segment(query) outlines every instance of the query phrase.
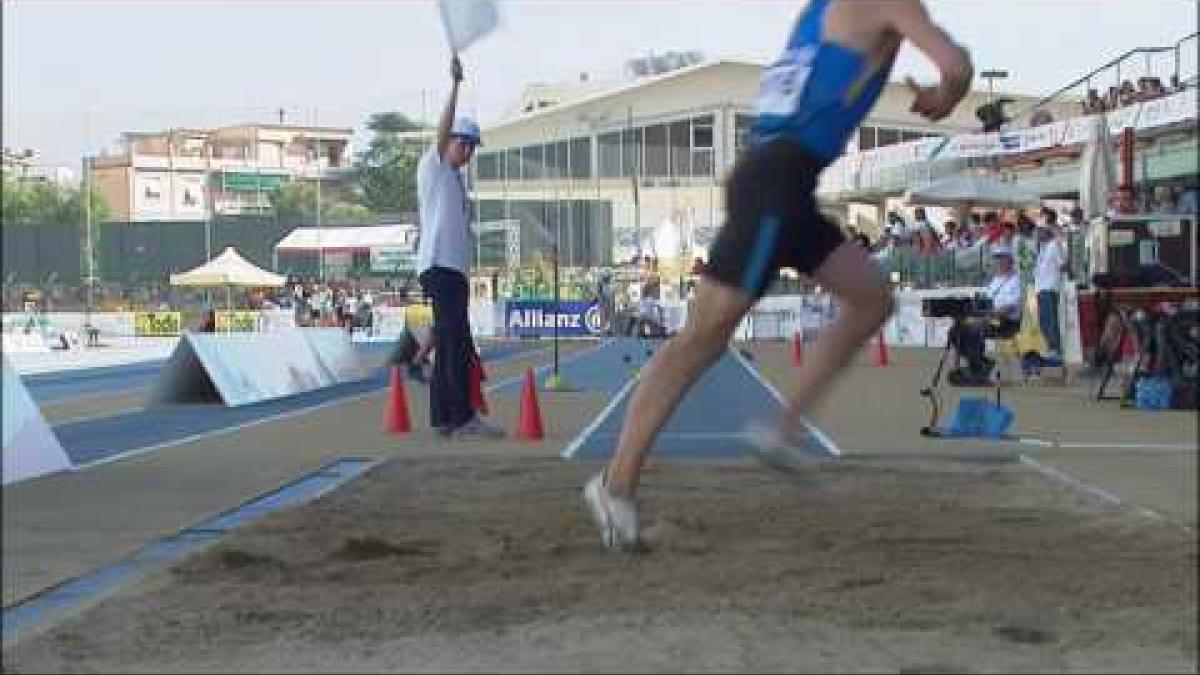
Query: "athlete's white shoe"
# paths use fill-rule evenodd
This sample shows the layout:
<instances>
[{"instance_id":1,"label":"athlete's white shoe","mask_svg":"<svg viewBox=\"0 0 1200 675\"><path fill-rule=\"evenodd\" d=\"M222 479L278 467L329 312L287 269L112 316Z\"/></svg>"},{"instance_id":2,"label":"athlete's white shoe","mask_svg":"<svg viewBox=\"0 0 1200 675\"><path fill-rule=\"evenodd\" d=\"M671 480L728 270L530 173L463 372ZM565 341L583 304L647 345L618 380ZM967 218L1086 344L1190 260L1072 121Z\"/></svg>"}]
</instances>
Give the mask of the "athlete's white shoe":
<instances>
[{"instance_id":1,"label":"athlete's white shoe","mask_svg":"<svg viewBox=\"0 0 1200 675\"><path fill-rule=\"evenodd\" d=\"M601 531L602 541L606 547L616 550L631 550L637 546L639 539L639 523L636 505L633 501L619 498L610 494L606 487L605 473L601 472L588 481L583 490L583 496L594 520Z\"/></svg>"},{"instance_id":2,"label":"athlete's white shoe","mask_svg":"<svg viewBox=\"0 0 1200 675\"><path fill-rule=\"evenodd\" d=\"M807 448L806 437L786 433L779 424L757 420L749 423L743 433L752 453L761 463L774 470L790 473L815 463L818 458Z\"/></svg>"}]
</instances>

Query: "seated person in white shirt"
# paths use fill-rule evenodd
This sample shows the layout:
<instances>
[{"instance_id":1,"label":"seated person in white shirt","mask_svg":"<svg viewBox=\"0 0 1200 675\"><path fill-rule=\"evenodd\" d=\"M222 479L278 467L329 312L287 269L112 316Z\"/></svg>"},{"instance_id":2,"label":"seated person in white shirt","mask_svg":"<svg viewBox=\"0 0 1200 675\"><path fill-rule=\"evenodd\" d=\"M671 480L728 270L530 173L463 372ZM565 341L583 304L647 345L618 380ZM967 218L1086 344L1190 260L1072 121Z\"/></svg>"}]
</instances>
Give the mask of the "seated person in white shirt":
<instances>
[{"instance_id":1,"label":"seated person in white shirt","mask_svg":"<svg viewBox=\"0 0 1200 675\"><path fill-rule=\"evenodd\" d=\"M966 358L967 369L956 369L947 377L951 384L987 384L994 361L986 357L984 339L989 338L1010 338L1019 331L1020 326L1023 289L1020 277L1015 268L1012 249L999 245L991 251L995 271L983 294L991 300L992 310L986 317L968 317L958 322L951 328L950 339L959 358Z\"/></svg>"}]
</instances>

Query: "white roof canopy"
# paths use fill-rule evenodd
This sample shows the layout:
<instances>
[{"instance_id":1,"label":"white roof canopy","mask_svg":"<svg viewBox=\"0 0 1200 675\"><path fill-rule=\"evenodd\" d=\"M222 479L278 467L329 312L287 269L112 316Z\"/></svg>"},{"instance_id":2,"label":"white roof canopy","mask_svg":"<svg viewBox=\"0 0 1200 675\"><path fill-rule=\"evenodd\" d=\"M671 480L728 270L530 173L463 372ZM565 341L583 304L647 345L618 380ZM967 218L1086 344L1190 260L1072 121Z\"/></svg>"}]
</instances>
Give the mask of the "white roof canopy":
<instances>
[{"instance_id":1,"label":"white roof canopy","mask_svg":"<svg viewBox=\"0 0 1200 675\"><path fill-rule=\"evenodd\" d=\"M373 248L398 248L413 247L418 229L415 225L407 224L378 226L318 228L312 227L296 228L275 245L276 252L299 251L307 251L314 252L319 250L368 251Z\"/></svg>"},{"instance_id":2,"label":"white roof canopy","mask_svg":"<svg viewBox=\"0 0 1200 675\"><path fill-rule=\"evenodd\" d=\"M170 285L187 286L224 286L275 287L281 286L287 281L285 277L262 269L245 260L231 247L227 247L220 255L198 267L182 273L170 275Z\"/></svg>"},{"instance_id":3,"label":"white roof canopy","mask_svg":"<svg viewBox=\"0 0 1200 675\"><path fill-rule=\"evenodd\" d=\"M909 190L905 195L905 202L912 204L955 206L1021 206L1039 203L1039 194L1012 183L1001 181L996 178L969 173L962 173L937 180L927 185Z\"/></svg>"}]
</instances>

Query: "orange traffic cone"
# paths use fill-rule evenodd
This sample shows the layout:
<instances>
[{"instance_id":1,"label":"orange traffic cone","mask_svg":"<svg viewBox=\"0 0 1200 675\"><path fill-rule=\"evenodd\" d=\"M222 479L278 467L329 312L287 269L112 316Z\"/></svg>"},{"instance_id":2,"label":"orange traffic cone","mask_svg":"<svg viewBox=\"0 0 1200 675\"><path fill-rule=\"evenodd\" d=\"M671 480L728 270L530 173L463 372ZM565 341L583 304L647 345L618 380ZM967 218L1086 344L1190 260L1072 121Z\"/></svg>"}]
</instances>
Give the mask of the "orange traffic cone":
<instances>
[{"instance_id":1,"label":"orange traffic cone","mask_svg":"<svg viewBox=\"0 0 1200 675\"><path fill-rule=\"evenodd\" d=\"M411 424L407 406L404 385L404 376L399 366L391 366L391 382L389 399L385 413L385 431L392 433L406 433L411 431Z\"/></svg>"},{"instance_id":2,"label":"orange traffic cone","mask_svg":"<svg viewBox=\"0 0 1200 675\"><path fill-rule=\"evenodd\" d=\"M803 337L801 331L796 331L793 336L792 365L797 366L802 365L803 359Z\"/></svg>"},{"instance_id":3,"label":"orange traffic cone","mask_svg":"<svg viewBox=\"0 0 1200 675\"><path fill-rule=\"evenodd\" d=\"M545 437L536 391L536 385L533 368L527 368L521 400L518 425L515 435L519 438L527 440L539 440Z\"/></svg>"},{"instance_id":4,"label":"orange traffic cone","mask_svg":"<svg viewBox=\"0 0 1200 675\"><path fill-rule=\"evenodd\" d=\"M888 350L885 338L883 333L881 330L877 335L877 347L874 365L882 367L889 364Z\"/></svg>"}]
</instances>

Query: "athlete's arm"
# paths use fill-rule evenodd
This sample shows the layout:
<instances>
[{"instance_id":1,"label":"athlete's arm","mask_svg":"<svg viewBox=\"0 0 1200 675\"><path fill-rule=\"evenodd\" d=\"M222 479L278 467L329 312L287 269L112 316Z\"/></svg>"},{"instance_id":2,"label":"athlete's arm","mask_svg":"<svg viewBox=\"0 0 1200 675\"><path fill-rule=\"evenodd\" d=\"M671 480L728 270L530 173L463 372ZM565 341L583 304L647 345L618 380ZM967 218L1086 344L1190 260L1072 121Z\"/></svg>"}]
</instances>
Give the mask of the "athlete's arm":
<instances>
[{"instance_id":1,"label":"athlete's arm","mask_svg":"<svg viewBox=\"0 0 1200 675\"><path fill-rule=\"evenodd\" d=\"M453 84L449 98L440 118L437 139L439 158L444 160L450 137L450 133L454 119L459 85L463 78L461 64L456 53L452 58L451 65L451 73Z\"/></svg>"},{"instance_id":2,"label":"athlete's arm","mask_svg":"<svg viewBox=\"0 0 1200 675\"><path fill-rule=\"evenodd\" d=\"M909 78L908 83L916 95L912 110L932 120L939 120L949 115L969 90L974 71L969 53L939 26L932 22L921 0L896 0L889 3L880 3L886 13L889 27L911 42L931 60L941 73L940 83L933 87L920 87Z\"/></svg>"}]
</instances>

